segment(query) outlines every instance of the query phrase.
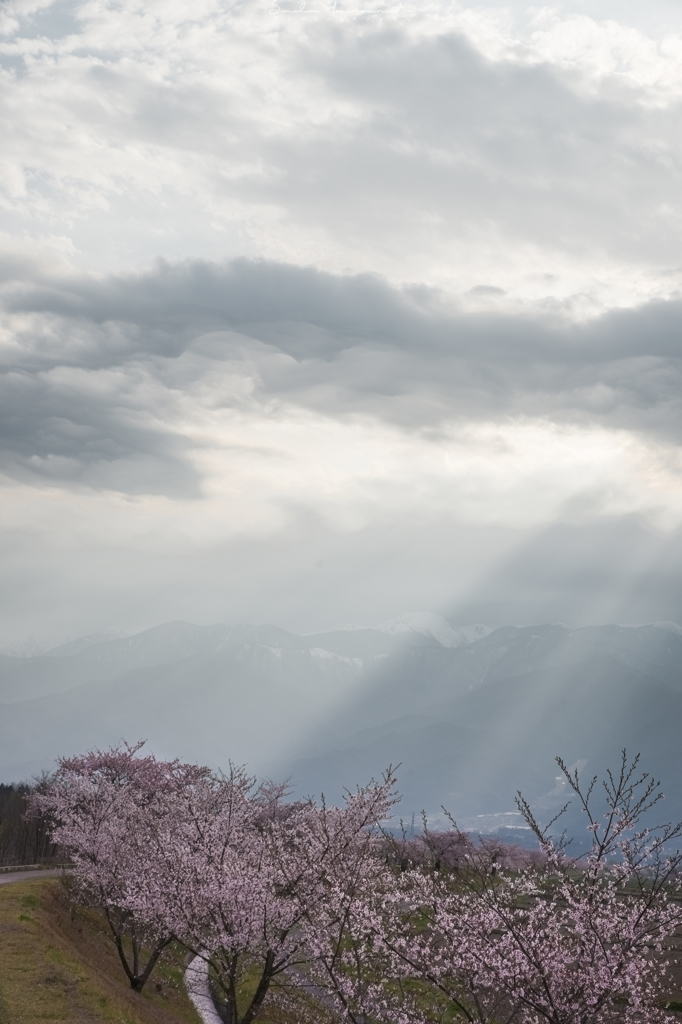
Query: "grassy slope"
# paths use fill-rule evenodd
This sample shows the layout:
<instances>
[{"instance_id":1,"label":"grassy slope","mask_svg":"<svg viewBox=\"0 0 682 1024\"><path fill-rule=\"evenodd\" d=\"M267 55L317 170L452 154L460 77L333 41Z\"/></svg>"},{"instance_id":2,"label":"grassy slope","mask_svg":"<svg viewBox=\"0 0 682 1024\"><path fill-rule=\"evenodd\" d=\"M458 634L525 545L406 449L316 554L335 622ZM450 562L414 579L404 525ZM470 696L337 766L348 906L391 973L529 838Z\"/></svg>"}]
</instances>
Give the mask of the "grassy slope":
<instances>
[{"instance_id":1,"label":"grassy slope","mask_svg":"<svg viewBox=\"0 0 682 1024\"><path fill-rule=\"evenodd\" d=\"M200 1020L183 989L181 964L166 964L156 971L142 995L134 994L128 986L113 945L107 938L96 915L80 911L72 918L60 881L37 879L0 887L0 1024L160 1024L200 1024ZM264 1015L262 1024L303 1024L307 1021L319 1024L330 1020L324 1006L300 995L296 1006L286 1010L273 1008ZM675 1010L682 1010L682 991L672 993ZM677 966L674 989L682 989L682 968Z\"/></svg>"},{"instance_id":2,"label":"grassy slope","mask_svg":"<svg viewBox=\"0 0 682 1024\"><path fill-rule=\"evenodd\" d=\"M33 880L0 888L0 1024L57 1024L199 1024L200 1020L182 988L180 966L167 965L154 975L142 995L134 994L128 986L113 945L106 937L95 917L81 913L72 918L59 880Z\"/></svg>"}]
</instances>

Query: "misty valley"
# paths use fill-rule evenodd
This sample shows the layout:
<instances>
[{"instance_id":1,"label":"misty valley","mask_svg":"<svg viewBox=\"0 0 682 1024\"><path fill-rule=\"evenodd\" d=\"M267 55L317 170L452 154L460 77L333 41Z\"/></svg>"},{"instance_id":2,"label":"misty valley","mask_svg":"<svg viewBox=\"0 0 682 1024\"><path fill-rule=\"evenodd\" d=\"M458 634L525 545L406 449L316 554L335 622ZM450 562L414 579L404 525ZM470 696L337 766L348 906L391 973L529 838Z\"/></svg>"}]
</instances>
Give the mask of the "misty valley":
<instances>
[{"instance_id":1,"label":"misty valley","mask_svg":"<svg viewBox=\"0 0 682 1024\"><path fill-rule=\"evenodd\" d=\"M290 778L296 794L321 794L337 801L343 789L376 778L389 764L397 765L402 801L398 812L408 821L423 810L437 822L443 805L466 827L488 832L519 825L513 798L519 788L547 815L564 801L565 784L556 778L555 755L591 775L614 763L623 747L642 754L649 770L664 782L669 817L682 817L682 793L676 792L679 769L679 724L682 719L682 629L671 623L573 628L554 624L520 627L457 627L430 613L412 613L373 629L342 628L303 637L271 625L201 626L175 621L129 636L92 643L85 638L35 657L0 656L0 782L19 782L52 767L57 756L143 737L154 753L224 768L232 761L260 777Z\"/></svg>"}]
</instances>

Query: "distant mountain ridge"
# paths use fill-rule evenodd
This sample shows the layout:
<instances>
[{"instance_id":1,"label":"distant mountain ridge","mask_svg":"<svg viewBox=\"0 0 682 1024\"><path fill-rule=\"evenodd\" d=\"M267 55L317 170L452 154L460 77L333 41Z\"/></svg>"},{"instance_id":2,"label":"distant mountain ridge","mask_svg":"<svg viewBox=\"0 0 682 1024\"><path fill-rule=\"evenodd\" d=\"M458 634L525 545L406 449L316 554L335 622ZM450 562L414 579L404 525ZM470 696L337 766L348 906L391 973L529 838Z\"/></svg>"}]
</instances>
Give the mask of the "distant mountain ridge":
<instances>
[{"instance_id":1,"label":"distant mountain ridge","mask_svg":"<svg viewBox=\"0 0 682 1024\"><path fill-rule=\"evenodd\" d=\"M374 629L335 629L302 637L275 626L167 623L135 635L105 640L68 653L63 648L32 658L0 657L0 780L13 781L50 766L57 754L144 736L157 753L226 766L228 760L248 763L253 772L292 776L299 792L326 792L333 797L398 761L406 812L437 812L442 803L458 815L507 820L517 787L551 807L557 801L553 756L559 754L592 772L616 757L622 745L643 753L647 767L664 778L669 815L682 806L679 730L682 719L682 628L673 623L577 628L554 624L489 630L486 626L458 627L432 614L410 612Z\"/></svg>"},{"instance_id":2,"label":"distant mountain ridge","mask_svg":"<svg viewBox=\"0 0 682 1024\"><path fill-rule=\"evenodd\" d=\"M432 613L406 613L402 627L397 620L376 629L335 630L301 636L272 625L222 625L200 626L182 621L169 622L131 636L117 637L87 643L88 638L57 647L38 656L23 658L0 655L0 705L68 690L85 683L109 679L133 669L148 668L246 645L254 645L286 650L309 650L315 647L344 657L363 658L387 655L403 645L440 645L441 641L434 631L447 640L450 632L458 641L444 645L451 646L469 642L468 636L478 635L477 631L490 631L486 626L454 627ZM412 625L412 619L430 616L420 627Z\"/></svg>"},{"instance_id":3,"label":"distant mountain ridge","mask_svg":"<svg viewBox=\"0 0 682 1024\"><path fill-rule=\"evenodd\" d=\"M449 648L455 648L481 639L492 631L490 627L480 623L469 626L455 626L431 611L405 613L377 626L377 630L395 636L403 636L407 634L420 634L433 637L443 646Z\"/></svg>"}]
</instances>

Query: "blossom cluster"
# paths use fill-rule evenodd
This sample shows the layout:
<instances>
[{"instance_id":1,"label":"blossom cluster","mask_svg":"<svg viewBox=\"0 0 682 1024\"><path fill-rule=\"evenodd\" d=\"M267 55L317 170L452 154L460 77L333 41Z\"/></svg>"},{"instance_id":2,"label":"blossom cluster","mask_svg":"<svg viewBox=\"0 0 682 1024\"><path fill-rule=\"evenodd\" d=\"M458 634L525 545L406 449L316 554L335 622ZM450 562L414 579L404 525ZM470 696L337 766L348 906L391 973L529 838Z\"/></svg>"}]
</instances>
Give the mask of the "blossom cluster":
<instances>
[{"instance_id":1,"label":"blossom cluster","mask_svg":"<svg viewBox=\"0 0 682 1024\"><path fill-rule=\"evenodd\" d=\"M277 1000L297 1002L298 1019L342 1018L357 1024L430 1024L447 1019L493 1024L640 1024L674 1019L661 998L672 963L671 939L682 918L678 873L681 857L670 850L682 831L679 825L648 828L639 825L659 799L658 786L623 756L620 772L604 780L605 813L594 814L595 780L586 788L559 763L587 818L590 849L581 858L570 858L565 840L540 827L522 797L518 804L539 844L532 853L488 839L475 841L456 827L434 834L426 823L417 839L398 838L384 827L397 800L394 773L347 794L341 807L314 800L292 800L286 785L258 784L237 766L224 773L141 754L141 744L61 760L53 777L34 797L34 811L50 815L53 838L72 855L75 894L104 912L132 988L141 990L167 946L175 941L208 962L216 995L230 1024L252 1024Z\"/></svg>"}]
</instances>

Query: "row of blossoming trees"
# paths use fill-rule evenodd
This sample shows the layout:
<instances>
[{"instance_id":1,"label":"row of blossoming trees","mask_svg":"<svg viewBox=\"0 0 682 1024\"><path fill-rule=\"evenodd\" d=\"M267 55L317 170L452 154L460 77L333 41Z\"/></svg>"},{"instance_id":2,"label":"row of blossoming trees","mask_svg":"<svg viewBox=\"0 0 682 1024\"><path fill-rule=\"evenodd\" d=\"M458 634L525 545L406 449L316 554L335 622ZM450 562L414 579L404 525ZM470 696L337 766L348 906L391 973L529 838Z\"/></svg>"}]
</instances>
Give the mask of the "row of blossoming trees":
<instances>
[{"instance_id":1,"label":"row of blossoming trees","mask_svg":"<svg viewBox=\"0 0 682 1024\"><path fill-rule=\"evenodd\" d=\"M207 962L229 1024L251 1024L279 1000L302 1021L304 1004L317 1004L317 1020L336 1015L357 1024L423 1024L457 1020L491 1024L596 1024L674 1020L660 1000L673 959L669 941L682 917L678 877L679 855L670 853L681 827L641 828L641 817L661 798L656 784L623 757L620 772L605 779L606 814L594 815L595 783L586 789L560 764L586 815L592 849L579 860L572 859L564 842L550 839L522 799L519 806L540 841L534 855L491 842L473 841L457 829L396 840L381 828L396 802L394 773L348 795L340 808L312 800L290 801L285 786L255 785L243 770L232 768L227 775L142 754L138 744L61 760L53 777L33 798L33 812L50 816L53 837L71 856L76 897L102 910L131 986L140 992L166 948L176 942Z\"/></svg>"}]
</instances>

